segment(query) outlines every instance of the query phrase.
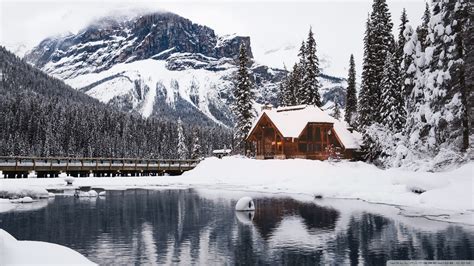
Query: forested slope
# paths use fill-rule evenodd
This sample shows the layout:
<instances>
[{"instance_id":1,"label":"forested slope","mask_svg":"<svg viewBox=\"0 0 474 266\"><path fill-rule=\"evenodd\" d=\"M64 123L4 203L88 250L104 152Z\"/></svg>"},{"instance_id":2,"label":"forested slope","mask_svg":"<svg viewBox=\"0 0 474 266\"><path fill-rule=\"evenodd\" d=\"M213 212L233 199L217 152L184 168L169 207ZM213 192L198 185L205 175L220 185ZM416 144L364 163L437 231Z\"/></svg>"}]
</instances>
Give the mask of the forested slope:
<instances>
[{"instance_id":1,"label":"forested slope","mask_svg":"<svg viewBox=\"0 0 474 266\"><path fill-rule=\"evenodd\" d=\"M51 77L23 61L8 51L4 47L0 47L0 123L0 155L58 156L117 157L174 158L178 157L177 151L178 143L178 122L160 119L145 119L135 113L125 113L117 110L73 89L61 81ZM184 153L180 157L194 157L208 154L214 149L225 146L229 147L232 137L231 133L228 129L216 126L212 127L200 128L183 125L182 131L184 136L181 141L185 148Z\"/></svg>"}]
</instances>

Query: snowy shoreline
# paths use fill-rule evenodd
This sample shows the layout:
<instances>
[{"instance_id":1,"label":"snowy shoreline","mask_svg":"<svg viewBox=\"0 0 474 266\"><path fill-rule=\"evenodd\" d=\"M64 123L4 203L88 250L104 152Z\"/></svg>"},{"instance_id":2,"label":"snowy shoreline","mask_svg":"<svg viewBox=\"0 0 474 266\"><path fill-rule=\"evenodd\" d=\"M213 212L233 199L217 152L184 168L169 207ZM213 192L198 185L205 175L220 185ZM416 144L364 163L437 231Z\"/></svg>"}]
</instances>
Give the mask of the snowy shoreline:
<instances>
[{"instance_id":1,"label":"snowy shoreline","mask_svg":"<svg viewBox=\"0 0 474 266\"><path fill-rule=\"evenodd\" d=\"M2 256L0 256L0 265L32 265L36 264L49 265L53 264L62 265L96 265L81 254L67 247L52 243L37 241L20 241L16 239L7 232L0 228L0 248Z\"/></svg>"},{"instance_id":2,"label":"snowy shoreline","mask_svg":"<svg viewBox=\"0 0 474 266\"><path fill-rule=\"evenodd\" d=\"M399 169L381 170L372 165L361 162L326 162L306 160L257 160L235 157L228 157L223 159L207 158L194 169L179 176L143 177L76 178L72 187L67 187L65 181L61 178L39 179L35 178L23 179L0 179L0 193L15 193L23 195L25 191L47 194L46 189L72 189L79 186L90 186L107 190L128 189L140 188L145 189L200 188L219 190L295 194L341 199L355 199L371 203L391 205L400 209L403 214L423 217L434 220L474 225L473 170L474 163L468 163L452 171L432 173L428 172L416 172ZM0 198L0 212L15 209L15 204Z\"/></svg>"}]
</instances>

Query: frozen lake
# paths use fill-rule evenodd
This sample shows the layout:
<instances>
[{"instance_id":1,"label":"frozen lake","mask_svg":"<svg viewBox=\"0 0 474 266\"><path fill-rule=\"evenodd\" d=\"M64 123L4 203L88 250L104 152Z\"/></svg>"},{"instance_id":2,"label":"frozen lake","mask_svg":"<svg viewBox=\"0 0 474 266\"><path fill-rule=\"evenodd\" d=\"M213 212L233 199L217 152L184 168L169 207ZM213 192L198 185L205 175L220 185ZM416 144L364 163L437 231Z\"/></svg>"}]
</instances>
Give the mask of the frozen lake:
<instances>
[{"instance_id":1,"label":"frozen lake","mask_svg":"<svg viewBox=\"0 0 474 266\"><path fill-rule=\"evenodd\" d=\"M422 218L410 218L398 215L395 207L362 203L361 201L338 200L334 201L329 200L299 201L288 197L265 194L252 194L258 210L251 213L235 213L234 206L239 197L248 194L239 192L199 191L189 189L177 190L142 190L108 191L105 198L76 198L68 196L61 196L18 209L14 212L0 213L0 226L19 240L31 240L52 242L72 248L98 264L200 264L205 265L226 264L282 264L299 265L364 263L382 266L388 260L415 259L439 260L462 259L474 259L474 227L432 221Z\"/></svg>"}]
</instances>

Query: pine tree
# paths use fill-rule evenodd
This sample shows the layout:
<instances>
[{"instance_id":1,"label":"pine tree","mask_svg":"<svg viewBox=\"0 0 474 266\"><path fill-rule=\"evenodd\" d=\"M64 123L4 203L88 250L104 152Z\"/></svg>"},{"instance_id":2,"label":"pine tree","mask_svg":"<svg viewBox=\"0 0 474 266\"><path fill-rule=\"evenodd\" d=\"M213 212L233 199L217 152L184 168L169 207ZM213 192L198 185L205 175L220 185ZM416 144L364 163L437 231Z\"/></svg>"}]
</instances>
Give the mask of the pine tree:
<instances>
[{"instance_id":1,"label":"pine tree","mask_svg":"<svg viewBox=\"0 0 474 266\"><path fill-rule=\"evenodd\" d=\"M295 104L303 104L306 102L305 97L306 92L304 86L303 82L304 82L306 68L308 67L306 45L307 44L303 41L302 40L298 56L299 60L297 64L297 71L293 71L294 75L293 79L295 84L294 89L296 101Z\"/></svg>"},{"instance_id":2,"label":"pine tree","mask_svg":"<svg viewBox=\"0 0 474 266\"><path fill-rule=\"evenodd\" d=\"M286 89L287 91L286 96L286 100L287 106L291 106L295 105L300 104L298 97L298 92L300 92L301 84L301 75L302 71L299 65L300 64L295 63L293 67L293 71L290 73Z\"/></svg>"},{"instance_id":3,"label":"pine tree","mask_svg":"<svg viewBox=\"0 0 474 266\"><path fill-rule=\"evenodd\" d=\"M366 126L370 125L372 120L373 112L372 104L373 106L373 99L372 89L374 86L374 70L372 60L373 55L373 51L370 47L372 44L372 23L369 15L366 24L366 29L364 37L364 48L362 76L361 90L359 96L359 102L358 109L359 119L358 124L360 131Z\"/></svg>"},{"instance_id":4,"label":"pine tree","mask_svg":"<svg viewBox=\"0 0 474 266\"><path fill-rule=\"evenodd\" d=\"M286 106L286 85L288 76L288 72L286 68L286 65L284 65L284 76L280 82L278 86L278 106Z\"/></svg>"},{"instance_id":5,"label":"pine tree","mask_svg":"<svg viewBox=\"0 0 474 266\"><path fill-rule=\"evenodd\" d=\"M178 158L184 160L182 159L187 159L187 156L188 150L185 143L185 139L183 127L182 123L181 118L178 118L177 125L177 137L178 135L177 142L178 140L177 149Z\"/></svg>"},{"instance_id":6,"label":"pine tree","mask_svg":"<svg viewBox=\"0 0 474 266\"><path fill-rule=\"evenodd\" d=\"M339 120L341 119L341 115L339 101L339 97L336 95L334 98L334 103L332 115L335 119Z\"/></svg>"},{"instance_id":7,"label":"pine tree","mask_svg":"<svg viewBox=\"0 0 474 266\"><path fill-rule=\"evenodd\" d=\"M435 146L442 148L448 147L454 150L465 150L468 148L469 138L467 100L467 87L465 81L466 76L464 58L466 53L465 49L466 45L464 34L469 24L469 10L470 3L465 0L455 0L436 2L433 12L433 21L429 30L429 35L434 36L432 45L425 49L425 57L426 61L429 65L429 71L427 75L429 93L430 108L434 115L428 119L431 129L429 135L429 142L436 142Z\"/></svg>"},{"instance_id":8,"label":"pine tree","mask_svg":"<svg viewBox=\"0 0 474 266\"><path fill-rule=\"evenodd\" d=\"M381 124L392 131L393 133L400 132L405 124L405 116L406 118L404 95L399 84L399 67L397 58L393 55L389 53L386 58L381 86L382 86L382 100L380 112L381 112Z\"/></svg>"},{"instance_id":9,"label":"pine tree","mask_svg":"<svg viewBox=\"0 0 474 266\"><path fill-rule=\"evenodd\" d=\"M398 68L398 73L396 78L398 79L399 89L402 91L404 91L404 85L406 65L404 61L405 57L404 56L404 48L407 42L407 40L405 37L405 32L409 21L407 17L406 11L407 10L403 9L400 19L399 32L397 44L397 48L395 54L395 58L397 62L396 65ZM406 92L403 93L404 97L405 99L406 97Z\"/></svg>"},{"instance_id":10,"label":"pine tree","mask_svg":"<svg viewBox=\"0 0 474 266\"><path fill-rule=\"evenodd\" d=\"M287 76L285 76L281 81L278 86L278 106L287 106L286 99L286 90Z\"/></svg>"},{"instance_id":11,"label":"pine tree","mask_svg":"<svg viewBox=\"0 0 474 266\"><path fill-rule=\"evenodd\" d=\"M236 79L236 84L234 90L234 102L233 111L235 119L234 139L238 150L246 152L245 139L252 125L254 116L253 111L253 106L254 96L252 88L252 82L251 82L247 64L248 64L248 59L245 45L243 43L240 47L239 58L239 67Z\"/></svg>"},{"instance_id":12,"label":"pine tree","mask_svg":"<svg viewBox=\"0 0 474 266\"><path fill-rule=\"evenodd\" d=\"M385 61L388 53L392 53L394 48L394 39L392 33L393 23L392 23L386 0L374 0L373 6L373 10L371 14L371 20L372 30L370 31L372 35L372 40L369 49L373 49L373 57L371 61L373 69L373 84L370 89L373 101L372 104L374 106L373 113L373 118L372 122L381 122L380 111L380 107L373 103L381 103L381 83Z\"/></svg>"},{"instance_id":13,"label":"pine tree","mask_svg":"<svg viewBox=\"0 0 474 266\"><path fill-rule=\"evenodd\" d=\"M405 94L407 110L410 114L410 109L413 105L413 101L411 101L413 88L414 88L417 71L417 65L415 60L417 60L417 56L421 53L421 45L418 39L418 35L414 31L411 26L408 25L404 32L404 36L406 40L405 47L404 45L403 66L404 67L402 70L403 80L402 84L403 86L402 90Z\"/></svg>"},{"instance_id":14,"label":"pine tree","mask_svg":"<svg viewBox=\"0 0 474 266\"><path fill-rule=\"evenodd\" d=\"M372 7L372 12L367 23L366 33L364 39L364 57L362 77L362 82L359 109L359 125L364 133L363 140L363 149L368 155L365 159L372 160L384 152L379 150L380 145L374 141L367 130L371 125L382 123L381 111L382 107L382 90L381 81L383 76L385 61L389 53L393 53L395 48L393 36L391 32L393 26L388 8L385 0L374 0Z\"/></svg>"},{"instance_id":15,"label":"pine tree","mask_svg":"<svg viewBox=\"0 0 474 266\"><path fill-rule=\"evenodd\" d=\"M406 39L404 33L407 27L407 25L409 21L407 15L405 7L402 11L402 13L400 19L399 31L398 40L397 44L398 44L396 52L397 57L401 58L403 55L404 46L405 46L407 40Z\"/></svg>"},{"instance_id":16,"label":"pine tree","mask_svg":"<svg viewBox=\"0 0 474 266\"><path fill-rule=\"evenodd\" d=\"M469 2L464 0L455 0L436 1L433 6L433 13L429 22L423 23L429 25L427 33L429 37L423 42L419 40L413 50L413 41L409 41L405 47L405 53L411 53L412 63L408 69L407 77L405 84L412 85L412 90L407 103L408 118L406 128L407 141L413 151L422 156L435 157L440 154L442 160L456 160L460 157L446 155L447 151L457 153L465 151L469 146L468 85L466 81L466 47L468 42L465 38L470 35L465 33L469 28ZM412 39L416 39L420 34L413 34ZM423 50L422 43L425 47Z\"/></svg>"},{"instance_id":17,"label":"pine tree","mask_svg":"<svg viewBox=\"0 0 474 266\"><path fill-rule=\"evenodd\" d=\"M471 151L471 158L473 157L472 153L474 152L474 143L472 137L470 141L468 136L472 135L474 123L474 24L472 20L466 27L464 34L464 41L466 45L466 52L464 61L465 65L464 73L466 74L465 80L467 91L467 99L466 103L468 114L467 116L469 117L468 121L463 121L463 127L467 132L463 132L463 142L465 146L465 135L468 135L467 139L469 148ZM467 8L472 15L472 5Z\"/></svg>"},{"instance_id":18,"label":"pine tree","mask_svg":"<svg viewBox=\"0 0 474 266\"><path fill-rule=\"evenodd\" d=\"M320 85L318 79L320 74L319 67L319 60L316 54L316 42L313 35L312 29L310 28L307 39L305 45L305 51L306 59L301 67L303 71L302 76L302 82L301 86L303 93L302 92L300 103L302 104L315 105L319 107L322 105L320 96L319 91Z\"/></svg>"},{"instance_id":19,"label":"pine tree","mask_svg":"<svg viewBox=\"0 0 474 266\"><path fill-rule=\"evenodd\" d=\"M200 158L202 154L201 147L198 130L194 130L193 135L192 149L191 153L191 157L192 159L196 159Z\"/></svg>"},{"instance_id":20,"label":"pine tree","mask_svg":"<svg viewBox=\"0 0 474 266\"><path fill-rule=\"evenodd\" d=\"M295 95L293 86L291 85L291 81L293 73L287 71L286 66L284 66L285 74L285 76L280 83L279 88L280 92L279 93L279 106L290 106L295 104Z\"/></svg>"},{"instance_id":21,"label":"pine tree","mask_svg":"<svg viewBox=\"0 0 474 266\"><path fill-rule=\"evenodd\" d=\"M350 64L348 76L348 86L346 90L346 97L345 120L349 125L353 127L355 126L357 111L357 106L356 83L356 79L355 64L354 57L351 53L350 60Z\"/></svg>"},{"instance_id":22,"label":"pine tree","mask_svg":"<svg viewBox=\"0 0 474 266\"><path fill-rule=\"evenodd\" d=\"M421 45L422 51L424 51L426 47L426 39L428 35L429 25L431 14L428 2L426 2L425 5L425 10L422 19L422 25L418 27L416 31L418 36L418 40L420 41Z\"/></svg>"}]
</instances>

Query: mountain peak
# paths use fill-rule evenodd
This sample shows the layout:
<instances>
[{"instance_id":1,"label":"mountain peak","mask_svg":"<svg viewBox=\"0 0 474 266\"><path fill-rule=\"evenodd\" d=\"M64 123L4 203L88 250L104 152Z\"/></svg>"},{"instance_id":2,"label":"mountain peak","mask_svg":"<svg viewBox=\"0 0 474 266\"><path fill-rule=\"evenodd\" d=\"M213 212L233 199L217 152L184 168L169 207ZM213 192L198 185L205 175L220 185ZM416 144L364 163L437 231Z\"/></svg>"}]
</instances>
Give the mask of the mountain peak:
<instances>
[{"instance_id":1,"label":"mountain peak","mask_svg":"<svg viewBox=\"0 0 474 266\"><path fill-rule=\"evenodd\" d=\"M61 69L62 73L54 72L63 78L69 78L75 75L101 71L108 69L117 63L130 62L151 58L172 48L174 52L189 53L197 53L218 59L223 58L237 58L240 46L243 42L248 50L248 54L252 57L250 38L234 35L219 37L211 28L197 24L176 14L168 12L154 12L131 16L111 16L98 19L74 35L69 34L46 39L25 56L26 60L49 72L48 69ZM72 67L78 71L71 72ZM76 67L80 65L80 70Z\"/></svg>"}]
</instances>

